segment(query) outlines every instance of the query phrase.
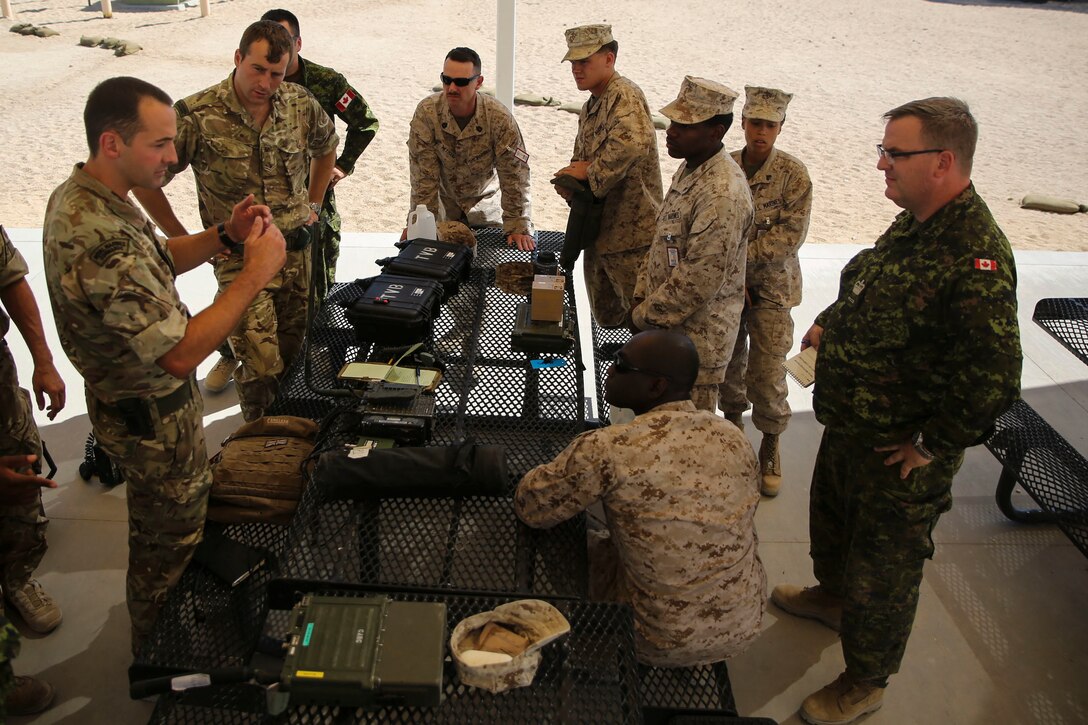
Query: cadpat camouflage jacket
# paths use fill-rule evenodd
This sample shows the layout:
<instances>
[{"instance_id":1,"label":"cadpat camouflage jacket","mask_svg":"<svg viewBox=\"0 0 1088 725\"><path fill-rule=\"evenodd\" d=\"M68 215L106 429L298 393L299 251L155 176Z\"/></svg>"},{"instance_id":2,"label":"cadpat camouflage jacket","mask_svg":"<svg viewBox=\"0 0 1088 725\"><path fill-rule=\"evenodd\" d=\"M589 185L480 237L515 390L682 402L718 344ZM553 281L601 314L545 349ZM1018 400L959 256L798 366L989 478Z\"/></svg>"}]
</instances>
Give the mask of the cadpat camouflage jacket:
<instances>
[{"instance_id":1,"label":"cadpat camouflage jacket","mask_svg":"<svg viewBox=\"0 0 1088 725\"><path fill-rule=\"evenodd\" d=\"M911 212L902 212L871 249L864 250L848 262L841 275L838 299L815 319L824 329L817 357L814 407L818 421L845 434L865 438L875 445L901 443L922 431L925 446L937 455L952 454L977 443L1000 414L1019 397L1022 357L1017 317L1016 272L1011 246L972 185L921 225Z\"/></svg>"},{"instance_id":2,"label":"cadpat camouflage jacket","mask_svg":"<svg viewBox=\"0 0 1088 725\"><path fill-rule=\"evenodd\" d=\"M347 130L344 143L335 164L347 174L351 174L359 157L373 139L379 128L379 123L365 99L355 88L351 86L343 75L333 69L304 59L300 55L298 79L293 80L310 91L330 118L338 117L346 124Z\"/></svg>"}]
</instances>

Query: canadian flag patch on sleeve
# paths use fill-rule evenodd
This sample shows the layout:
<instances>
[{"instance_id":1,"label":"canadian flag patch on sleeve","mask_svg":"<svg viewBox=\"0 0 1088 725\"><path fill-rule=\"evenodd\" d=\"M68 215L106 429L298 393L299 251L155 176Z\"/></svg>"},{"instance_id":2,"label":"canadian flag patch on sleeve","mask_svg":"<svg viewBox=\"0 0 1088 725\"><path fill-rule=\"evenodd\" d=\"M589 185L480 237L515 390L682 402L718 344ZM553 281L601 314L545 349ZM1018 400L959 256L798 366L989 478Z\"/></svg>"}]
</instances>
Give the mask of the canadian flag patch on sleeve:
<instances>
[{"instance_id":1,"label":"canadian flag patch on sleeve","mask_svg":"<svg viewBox=\"0 0 1088 725\"><path fill-rule=\"evenodd\" d=\"M998 268L997 260L977 258L974 261L974 268L985 271L996 271Z\"/></svg>"},{"instance_id":2,"label":"canadian flag patch on sleeve","mask_svg":"<svg viewBox=\"0 0 1088 725\"><path fill-rule=\"evenodd\" d=\"M341 112L345 111L348 107L358 96L350 87L340 98L336 103L336 108Z\"/></svg>"}]
</instances>

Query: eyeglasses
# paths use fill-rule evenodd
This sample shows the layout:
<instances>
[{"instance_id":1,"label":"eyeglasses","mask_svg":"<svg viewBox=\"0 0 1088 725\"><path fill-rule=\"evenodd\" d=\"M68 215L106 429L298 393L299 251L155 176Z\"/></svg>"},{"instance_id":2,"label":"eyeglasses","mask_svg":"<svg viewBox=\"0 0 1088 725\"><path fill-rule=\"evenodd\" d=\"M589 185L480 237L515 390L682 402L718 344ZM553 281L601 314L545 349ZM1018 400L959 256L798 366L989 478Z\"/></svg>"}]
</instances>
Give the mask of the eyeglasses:
<instances>
[{"instance_id":1,"label":"eyeglasses","mask_svg":"<svg viewBox=\"0 0 1088 725\"><path fill-rule=\"evenodd\" d=\"M448 76L444 74L440 74L440 78L442 85L447 86L452 84L462 88L467 86L471 82L478 78L479 73L467 78L460 77L456 78Z\"/></svg>"},{"instance_id":2,"label":"eyeglasses","mask_svg":"<svg viewBox=\"0 0 1088 725\"><path fill-rule=\"evenodd\" d=\"M620 374L635 373L639 373L655 377L667 378L671 380L671 376L656 372L642 369L634 366L622 358L618 352L612 358L612 370Z\"/></svg>"},{"instance_id":3,"label":"eyeglasses","mask_svg":"<svg viewBox=\"0 0 1088 725\"><path fill-rule=\"evenodd\" d=\"M876 148L878 152L878 156L883 158L894 164L897 159L909 157L917 155L935 153L941 153L947 149L936 148L911 151L904 151L888 150L881 144L877 144Z\"/></svg>"}]
</instances>

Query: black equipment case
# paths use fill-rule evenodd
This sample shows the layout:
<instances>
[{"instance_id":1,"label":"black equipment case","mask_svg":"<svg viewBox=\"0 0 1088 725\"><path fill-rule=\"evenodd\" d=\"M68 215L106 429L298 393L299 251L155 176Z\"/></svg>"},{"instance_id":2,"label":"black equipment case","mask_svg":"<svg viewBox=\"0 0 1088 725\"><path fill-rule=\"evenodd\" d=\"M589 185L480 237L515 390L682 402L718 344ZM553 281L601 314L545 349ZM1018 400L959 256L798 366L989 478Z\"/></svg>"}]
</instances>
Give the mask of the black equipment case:
<instances>
[{"instance_id":1,"label":"black equipment case","mask_svg":"<svg viewBox=\"0 0 1088 725\"><path fill-rule=\"evenodd\" d=\"M444 298L448 299L458 292L461 281L466 280L469 275L472 257L472 249L466 246L430 240L411 240L396 256L378 260L378 264L383 266L383 274L404 275L438 280L443 286Z\"/></svg>"},{"instance_id":2,"label":"black equipment case","mask_svg":"<svg viewBox=\"0 0 1088 725\"><path fill-rule=\"evenodd\" d=\"M434 322L437 318L442 297L442 284L436 280L389 274L383 274L367 280L360 280L358 284L366 289L363 295L348 303L343 303L345 315L355 330L357 339L361 342L375 342L381 344L408 344L423 341L432 334Z\"/></svg>"}]
</instances>

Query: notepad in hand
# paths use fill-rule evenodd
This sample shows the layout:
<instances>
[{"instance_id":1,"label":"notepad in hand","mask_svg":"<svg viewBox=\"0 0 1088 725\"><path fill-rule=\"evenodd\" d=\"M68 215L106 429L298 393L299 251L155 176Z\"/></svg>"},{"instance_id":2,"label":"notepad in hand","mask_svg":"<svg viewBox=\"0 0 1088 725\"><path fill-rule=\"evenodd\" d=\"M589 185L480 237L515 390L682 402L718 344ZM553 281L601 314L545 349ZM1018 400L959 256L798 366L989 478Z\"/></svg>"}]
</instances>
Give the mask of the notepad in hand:
<instances>
[{"instance_id":1,"label":"notepad in hand","mask_svg":"<svg viewBox=\"0 0 1088 725\"><path fill-rule=\"evenodd\" d=\"M809 347L798 354L784 362L783 366L788 374L803 387L810 387L815 381L815 367L817 355L817 348Z\"/></svg>"}]
</instances>

